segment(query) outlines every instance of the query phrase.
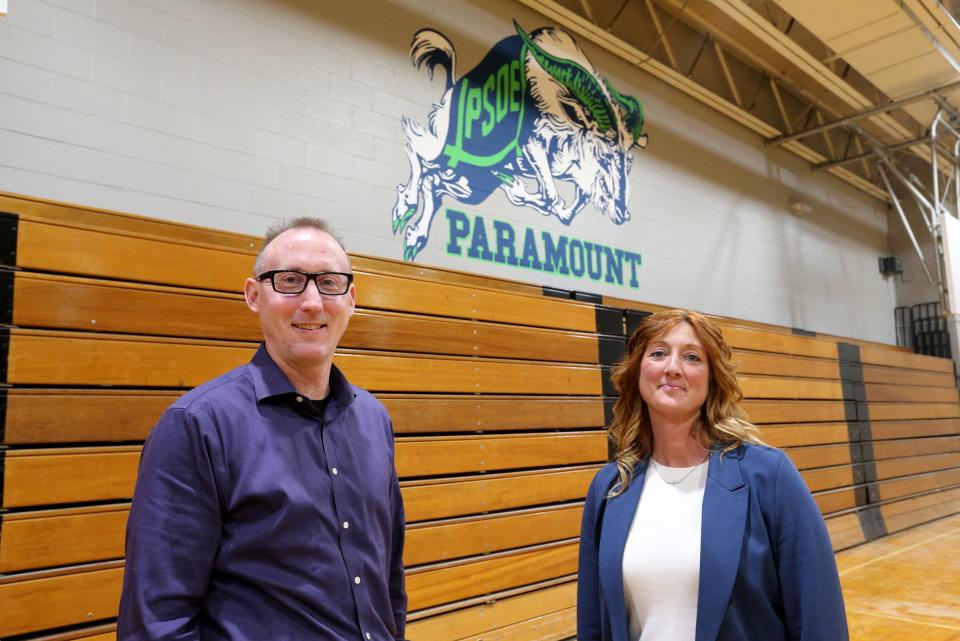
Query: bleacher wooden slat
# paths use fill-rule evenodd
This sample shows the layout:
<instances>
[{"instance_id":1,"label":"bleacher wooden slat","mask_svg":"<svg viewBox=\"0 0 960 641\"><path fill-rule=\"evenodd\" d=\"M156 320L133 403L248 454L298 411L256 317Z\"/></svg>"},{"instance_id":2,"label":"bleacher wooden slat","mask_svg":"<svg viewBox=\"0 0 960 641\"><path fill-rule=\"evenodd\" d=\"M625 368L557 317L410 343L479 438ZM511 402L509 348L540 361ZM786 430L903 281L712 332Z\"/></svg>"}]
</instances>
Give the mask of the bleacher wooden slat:
<instances>
[{"instance_id":1,"label":"bleacher wooden slat","mask_svg":"<svg viewBox=\"0 0 960 641\"><path fill-rule=\"evenodd\" d=\"M120 275L131 281L236 292L242 284L241 276L250 273L254 258L254 253L244 254L234 250L203 246L142 236L113 233L100 229L49 223L21 218L18 226L16 264L21 268L97 277L113 277ZM203 265L203 270L199 274L196 265Z\"/></svg>"},{"instance_id":2,"label":"bleacher wooden slat","mask_svg":"<svg viewBox=\"0 0 960 641\"><path fill-rule=\"evenodd\" d=\"M10 384L147 386L154 387L193 387L249 361L256 348L256 344L184 339L145 338L105 334L19 329L12 329L10 335L7 380Z\"/></svg>"},{"instance_id":3,"label":"bleacher wooden slat","mask_svg":"<svg viewBox=\"0 0 960 641\"><path fill-rule=\"evenodd\" d=\"M816 469L802 471L801 474L811 492L817 492L823 490L849 486L854 483L854 477L853 466L837 466L833 467Z\"/></svg>"},{"instance_id":4,"label":"bleacher wooden slat","mask_svg":"<svg viewBox=\"0 0 960 641\"><path fill-rule=\"evenodd\" d=\"M809 447L795 447L787 450L787 454L800 470L822 467L841 465L848 465L852 463L850 448L847 443L832 445L820 445Z\"/></svg>"},{"instance_id":5,"label":"bleacher wooden slat","mask_svg":"<svg viewBox=\"0 0 960 641\"><path fill-rule=\"evenodd\" d=\"M567 501L582 500L600 465L534 472L490 474L479 476L423 481L401 481L401 489L408 523L539 505L543 505Z\"/></svg>"},{"instance_id":6,"label":"bleacher wooden slat","mask_svg":"<svg viewBox=\"0 0 960 641\"><path fill-rule=\"evenodd\" d=\"M396 467L401 478L537 467L550 467L607 461L607 436L603 431L540 435L435 437L429 438L397 438L395 453Z\"/></svg>"},{"instance_id":7,"label":"bleacher wooden slat","mask_svg":"<svg viewBox=\"0 0 960 641\"><path fill-rule=\"evenodd\" d=\"M958 401L957 388L943 388L922 386L878 384L865 384L866 397L868 402L947 403L956 405Z\"/></svg>"},{"instance_id":8,"label":"bleacher wooden slat","mask_svg":"<svg viewBox=\"0 0 960 641\"><path fill-rule=\"evenodd\" d=\"M960 486L883 504L880 508L888 532L894 532L937 519L960 511Z\"/></svg>"},{"instance_id":9,"label":"bleacher wooden slat","mask_svg":"<svg viewBox=\"0 0 960 641\"><path fill-rule=\"evenodd\" d=\"M816 399L821 400L837 400L843 398L843 392L839 381L830 381L811 379L749 376L745 376L740 379L742 389L745 397L752 398Z\"/></svg>"},{"instance_id":10,"label":"bleacher wooden slat","mask_svg":"<svg viewBox=\"0 0 960 641\"><path fill-rule=\"evenodd\" d=\"M472 517L412 526L407 530L404 553L405 566L412 566L540 544L579 536L582 505L577 505L527 510L490 516Z\"/></svg>"},{"instance_id":11,"label":"bleacher wooden slat","mask_svg":"<svg viewBox=\"0 0 960 641\"><path fill-rule=\"evenodd\" d=\"M907 419L922 419L953 418L960 417L960 405L952 403L870 403L869 408L871 421L891 421Z\"/></svg>"},{"instance_id":12,"label":"bleacher wooden slat","mask_svg":"<svg viewBox=\"0 0 960 641\"><path fill-rule=\"evenodd\" d=\"M121 561L101 564L62 573L35 572L11 577L0 577L0 638L69 625L86 624L115 617L117 613L123 568Z\"/></svg>"},{"instance_id":13,"label":"bleacher wooden slat","mask_svg":"<svg viewBox=\"0 0 960 641\"><path fill-rule=\"evenodd\" d=\"M948 436L923 438L907 438L883 441L875 440L872 444L874 456L877 461L890 458L960 451L960 433Z\"/></svg>"},{"instance_id":14,"label":"bleacher wooden slat","mask_svg":"<svg viewBox=\"0 0 960 641\"><path fill-rule=\"evenodd\" d=\"M857 506L857 495L858 489L854 488L839 488L837 489L825 490L817 492L813 494L814 499L823 514L828 515L832 513L853 508Z\"/></svg>"},{"instance_id":15,"label":"bleacher wooden slat","mask_svg":"<svg viewBox=\"0 0 960 641\"><path fill-rule=\"evenodd\" d=\"M746 349L783 354L787 354L836 360L837 354L835 343L831 341L784 334L778 334L735 326L728 323L721 323L724 338L733 349Z\"/></svg>"},{"instance_id":16,"label":"bleacher wooden slat","mask_svg":"<svg viewBox=\"0 0 960 641\"><path fill-rule=\"evenodd\" d=\"M742 351L735 351L733 357L734 362L738 363L738 374L754 374L828 379L835 380L839 379L839 368L836 360L816 359L785 355Z\"/></svg>"},{"instance_id":17,"label":"bleacher wooden slat","mask_svg":"<svg viewBox=\"0 0 960 641\"><path fill-rule=\"evenodd\" d=\"M792 400L788 399L772 401L755 399L745 399L741 405L751 421L758 424L771 423L802 423L824 421L845 421L845 414L844 403L839 400Z\"/></svg>"},{"instance_id":18,"label":"bleacher wooden slat","mask_svg":"<svg viewBox=\"0 0 960 641\"><path fill-rule=\"evenodd\" d=\"M116 641L116 623L107 623L83 628L79 630L72 630L39 637L33 637L31 641Z\"/></svg>"},{"instance_id":19,"label":"bleacher wooden slat","mask_svg":"<svg viewBox=\"0 0 960 641\"><path fill-rule=\"evenodd\" d=\"M938 372L917 370L880 366L864 365L862 369L864 383L878 383L898 385L924 385L934 387L956 387L956 382L951 372Z\"/></svg>"},{"instance_id":20,"label":"bleacher wooden slat","mask_svg":"<svg viewBox=\"0 0 960 641\"><path fill-rule=\"evenodd\" d=\"M575 397L497 396L493 395L475 396L377 394L378 398L388 408L396 434L411 433L518 430L533 429L560 429L602 427L604 423L603 399L596 397Z\"/></svg>"},{"instance_id":21,"label":"bleacher wooden slat","mask_svg":"<svg viewBox=\"0 0 960 641\"><path fill-rule=\"evenodd\" d=\"M827 528L833 545L834 550L844 549L865 542L865 537L863 533L859 518L855 513L848 513L844 514L836 515L826 519Z\"/></svg>"},{"instance_id":22,"label":"bleacher wooden slat","mask_svg":"<svg viewBox=\"0 0 960 641\"><path fill-rule=\"evenodd\" d=\"M561 641L570 639L576 628L576 608L572 607L563 610L544 615L533 617L529 619L485 634L482 638L486 641L513 641L517 639L534 639L538 641Z\"/></svg>"},{"instance_id":23,"label":"bleacher wooden slat","mask_svg":"<svg viewBox=\"0 0 960 641\"><path fill-rule=\"evenodd\" d=\"M2 516L2 537L0 541L0 574L25 570L122 558L124 553L123 541L129 508L128 503L107 506L85 507L31 512L9 513Z\"/></svg>"},{"instance_id":24,"label":"bleacher wooden slat","mask_svg":"<svg viewBox=\"0 0 960 641\"><path fill-rule=\"evenodd\" d=\"M939 490L943 490L960 485L960 469L943 470L887 480L878 483L880 500L885 501L904 497L914 494L919 494Z\"/></svg>"},{"instance_id":25,"label":"bleacher wooden slat","mask_svg":"<svg viewBox=\"0 0 960 641\"><path fill-rule=\"evenodd\" d=\"M960 419L953 418L949 419L917 420L891 421L872 421L871 428L874 441L903 438L937 436L960 434Z\"/></svg>"},{"instance_id":26,"label":"bleacher wooden slat","mask_svg":"<svg viewBox=\"0 0 960 641\"><path fill-rule=\"evenodd\" d=\"M878 479L884 479L908 476L952 468L960 468L960 452L955 451L950 452L876 460L875 466Z\"/></svg>"},{"instance_id":27,"label":"bleacher wooden slat","mask_svg":"<svg viewBox=\"0 0 960 641\"><path fill-rule=\"evenodd\" d=\"M948 359L882 348L878 346L861 346L860 351L861 360L864 365L878 365L920 370L928 372L945 372L953 374L953 362Z\"/></svg>"},{"instance_id":28,"label":"bleacher wooden slat","mask_svg":"<svg viewBox=\"0 0 960 641\"><path fill-rule=\"evenodd\" d=\"M578 543L548 544L535 549L511 553L499 553L485 557L481 560L443 564L436 567L428 566L407 572L406 583L409 610L415 610L427 608L505 589L516 586L574 574L577 570Z\"/></svg>"},{"instance_id":29,"label":"bleacher wooden slat","mask_svg":"<svg viewBox=\"0 0 960 641\"><path fill-rule=\"evenodd\" d=\"M542 296L542 287L518 281L502 279L458 270L434 268L406 261L349 253L353 270L411 277L427 281L437 281L453 284L492 289L535 296Z\"/></svg>"},{"instance_id":30,"label":"bleacher wooden slat","mask_svg":"<svg viewBox=\"0 0 960 641\"><path fill-rule=\"evenodd\" d=\"M494 322L590 332L596 329L595 305L570 301L461 286L372 273L357 272L354 277L357 288L357 305L364 308L405 311Z\"/></svg>"},{"instance_id":31,"label":"bleacher wooden slat","mask_svg":"<svg viewBox=\"0 0 960 641\"><path fill-rule=\"evenodd\" d=\"M817 424L790 425L776 424L762 425L761 430L763 439L772 446L781 448L823 444L842 443L847 443L849 439L849 429L846 423L821 423Z\"/></svg>"},{"instance_id":32,"label":"bleacher wooden slat","mask_svg":"<svg viewBox=\"0 0 960 641\"><path fill-rule=\"evenodd\" d=\"M529 593L497 600L450 613L438 615L425 620L408 622L406 634L411 641L457 641L470 638L485 638L490 633L524 621L532 616L537 617L568 609L576 605L576 582L570 582Z\"/></svg>"},{"instance_id":33,"label":"bleacher wooden slat","mask_svg":"<svg viewBox=\"0 0 960 641\"><path fill-rule=\"evenodd\" d=\"M12 508L111 500L129 498L132 494L141 448L134 446L105 447L59 448L32 450L10 450L5 455L3 508Z\"/></svg>"},{"instance_id":34,"label":"bleacher wooden slat","mask_svg":"<svg viewBox=\"0 0 960 641\"><path fill-rule=\"evenodd\" d=\"M205 338L212 337L260 342L261 336L258 319L247 307L241 294L216 292L105 280L23 272L17 272L14 277L13 325L26 327L60 329L87 329L91 331ZM58 305L49 305L50 300L58 300ZM241 281L235 289L240 292Z\"/></svg>"},{"instance_id":35,"label":"bleacher wooden slat","mask_svg":"<svg viewBox=\"0 0 960 641\"><path fill-rule=\"evenodd\" d=\"M334 361L352 383L371 391L400 392L452 393L533 394L546 394L551 393L577 395L600 394L602 390L600 367L574 364L548 364L532 362L407 355L365 354L345 352L339 352Z\"/></svg>"},{"instance_id":36,"label":"bleacher wooden slat","mask_svg":"<svg viewBox=\"0 0 960 641\"><path fill-rule=\"evenodd\" d=\"M598 340L596 334L540 328L511 326L497 323L406 316L394 313L357 310L339 346L346 348L357 348L475 356L595 364L598 359ZM545 344L551 345L549 350L542 349Z\"/></svg>"},{"instance_id":37,"label":"bleacher wooden slat","mask_svg":"<svg viewBox=\"0 0 960 641\"><path fill-rule=\"evenodd\" d=\"M4 444L43 444L87 442L132 441L144 439L161 414L183 392L162 390L44 389L8 389L6 393L5 434Z\"/></svg>"}]
</instances>

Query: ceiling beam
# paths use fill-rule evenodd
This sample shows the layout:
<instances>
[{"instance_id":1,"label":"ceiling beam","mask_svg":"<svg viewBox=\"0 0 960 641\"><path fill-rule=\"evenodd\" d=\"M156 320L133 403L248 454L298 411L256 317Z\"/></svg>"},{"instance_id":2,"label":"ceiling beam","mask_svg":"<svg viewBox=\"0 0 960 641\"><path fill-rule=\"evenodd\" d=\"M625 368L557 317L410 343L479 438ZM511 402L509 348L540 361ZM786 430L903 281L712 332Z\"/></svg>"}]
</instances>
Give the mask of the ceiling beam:
<instances>
[{"instance_id":1,"label":"ceiling beam","mask_svg":"<svg viewBox=\"0 0 960 641\"><path fill-rule=\"evenodd\" d=\"M782 144L835 128L852 124L864 118L895 109L914 103L933 98L945 92L960 88L960 79L932 89L922 91L900 99L884 103L875 107L798 132L792 134L779 136L765 141L770 145Z\"/></svg>"},{"instance_id":2,"label":"ceiling beam","mask_svg":"<svg viewBox=\"0 0 960 641\"><path fill-rule=\"evenodd\" d=\"M837 167L867 159L874 158L878 155L876 151L870 151L836 160L814 164L811 169L815 171L829 169L833 167ZM929 135L891 145L886 146L883 148L886 152L891 153L920 144L928 144L930 141Z\"/></svg>"}]
</instances>

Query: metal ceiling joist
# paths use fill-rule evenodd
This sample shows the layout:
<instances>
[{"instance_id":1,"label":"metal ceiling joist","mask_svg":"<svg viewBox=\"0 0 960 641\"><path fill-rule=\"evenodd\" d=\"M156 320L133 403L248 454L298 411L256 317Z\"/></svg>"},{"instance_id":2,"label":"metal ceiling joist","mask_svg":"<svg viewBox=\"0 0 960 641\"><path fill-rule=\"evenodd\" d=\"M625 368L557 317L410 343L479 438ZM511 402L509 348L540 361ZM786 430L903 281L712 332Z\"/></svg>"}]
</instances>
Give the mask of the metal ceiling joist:
<instances>
[{"instance_id":1,"label":"metal ceiling joist","mask_svg":"<svg viewBox=\"0 0 960 641\"><path fill-rule=\"evenodd\" d=\"M816 164L812 166L813 171L818 171L854 163L859 161L873 159L877 157L876 152L870 151L868 152L861 152L852 156L845 156L838 160L830 161ZM885 145L886 152L895 152L904 149L926 144L930 141L928 136L924 136L892 145Z\"/></svg>"},{"instance_id":2,"label":"metal ceiling joist","mask_svg":"<svg viewBox=\"0 0 960 641\"><path fill-rule=\"evenodd\" d=\"M924 100L932 99L944 93L960 88L960 79L933 89L925 90L898 100L890 101L864 110L858 113L847 116L798 132L773 138L767 141L767 145L781 144L793 140L797 140L811 135L847 125L877 114L886 112Z\"/></svg>"}]
</instances>

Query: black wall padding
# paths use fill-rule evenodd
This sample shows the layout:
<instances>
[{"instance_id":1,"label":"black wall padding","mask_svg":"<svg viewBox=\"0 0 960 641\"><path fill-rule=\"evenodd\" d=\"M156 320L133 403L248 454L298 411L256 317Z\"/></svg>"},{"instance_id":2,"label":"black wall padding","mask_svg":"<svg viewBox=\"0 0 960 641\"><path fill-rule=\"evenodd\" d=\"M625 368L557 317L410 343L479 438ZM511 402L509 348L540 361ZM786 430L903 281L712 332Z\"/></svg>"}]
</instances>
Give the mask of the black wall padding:
<instances>
[{"instance_id":1,"label":"black wall padding","mask_svg":"<svg viewBox=\"0 0 960 641\"><path fill-rule=\"evenodd\" d=\"M557 298L568 299L572 298L572 293L568 290L553 287L543 286L542 289L542 293L544 296Z\"/></svg>"},{"instance_id":2,"label":"black wall padding","mask_svg":"<svg viewBox=\"0 0 960 641\"><path fill-rule=\"evenodd\" d=\"M866 399L862 364L858 345L841 342L837 344L841 382L848 433L851 460L853 464L857 513L862 532L868 541L887 534L882 514L878 505L880 499L868 406Z\"/></svg>"},{"instance_id":3,"label":"black wall padding","mask_svg":"<svg viewBox=\"0 0 960 641\"><path fill-rule=\"evenodd\" d=\"M609 432L609 427L611 426L613 419L613 407L618 397L604 397L604 415L605 425L608 430L608 460L613 460L616 454L616 444Z\"/></svg>"},{"instance_id":4,"label":"black wall padding","mask_svg":"<svg viewBox=\"0 0 960 641\"><path fill-rule=\"evenodd\" d=\"M0 383L7 383L8 365L8 355L10 343L10 329L7 327L0 327Z\"/></svg>"},{"instance_id":5,"label":"black wall padding","mask_svg":"<svg viewBox=\"0 0 960 641\"><path fill-rule=\"evenodd\" d=\"M7 388L0 388L0 445L5 444L5 428L7 405ZM2 470L0 470L0 490L2 490ZM0 505L2 505L2 501L0 501Z\"/></svg>"},{"instance_id":6,"label":"black wall padding","mask_svg":"<svg viewBox=\"0 0 960 641\"><path fill-rule=\"evenodd\" d=\"M649 312L634 310L625 310L626 332L626 336L629 338L637 328L643 319L652 314Z\"/></svg>"},{"instance_id":7,"label":"black wall padding","mask_svg":"<svg viewBox=\"0 0 960 641\"><path fill-rule=\"evenodd\" d=\"M17 242L19 217L15 214L4 212L0 212L0 265L16 266Z\"/></svg>"},{"instance_id":8,"label":"black wall padding","mask_svg":"<svg viewBox=\"0 0 960 641\"><path fill-rule=\"evenodd\" d=\"M13 321L14 285L14 271L6 268L0 267L0 325L11 325Z\"/></svg>"},{"instance_id":9,"label":"black wall padding","mask_svg":"<svg viewBox=\"0 0 960 641\"><path fill-rule=\"evenodd\" d=\"M598 334L621 337L625 336L624 315L624 310L597 304L595 309L596 321L596 330Z\"/></svg>"},{"instance_id":10,"label":"black wall padding","mask_svg":"<svg viewBox=\"0 0 960 641\"><path fill-rule=\"evenodd\" d=\"M583 302L587 302L597 304L602 304L603 300L601 295L586 292L575 291L571 292L571 297L575 300Z\"/></svg>"}]
</instances>

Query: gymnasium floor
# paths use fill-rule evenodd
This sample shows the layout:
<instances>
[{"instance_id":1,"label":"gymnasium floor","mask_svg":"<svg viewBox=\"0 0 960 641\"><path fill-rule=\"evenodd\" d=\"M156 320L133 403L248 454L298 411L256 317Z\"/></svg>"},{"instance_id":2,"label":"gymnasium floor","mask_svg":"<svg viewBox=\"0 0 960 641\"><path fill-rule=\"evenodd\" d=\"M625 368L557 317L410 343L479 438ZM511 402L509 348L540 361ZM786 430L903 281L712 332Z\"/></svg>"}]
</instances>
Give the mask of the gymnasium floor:
<instances>
[{"instance_id":1,"label":"gymnasium floor","mask_svg":"<svg viewBox=\"0 0 960 641\"><path fill-rule=\"evenodd\" d=\"M960 514L888 536L864 545L840 552L836 557L841 576L849 622L851 641L960 641Z\"/></svg>"}]
</instances>

